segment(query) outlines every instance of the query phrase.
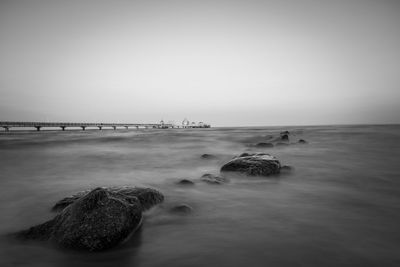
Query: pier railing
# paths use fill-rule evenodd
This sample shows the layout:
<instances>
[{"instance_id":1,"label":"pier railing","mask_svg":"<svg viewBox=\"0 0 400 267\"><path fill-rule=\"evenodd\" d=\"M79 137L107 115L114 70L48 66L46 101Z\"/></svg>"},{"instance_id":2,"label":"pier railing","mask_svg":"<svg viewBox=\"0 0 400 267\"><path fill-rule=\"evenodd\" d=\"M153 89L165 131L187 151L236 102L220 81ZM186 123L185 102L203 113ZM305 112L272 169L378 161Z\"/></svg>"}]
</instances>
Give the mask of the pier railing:
<instances>
[{"instance_id":1,"label":"pier railing","mask_svg":"<svg viewBox=\"0 0 400 267\"><path fill-rule=\"evenodd\" d=\"M59 128L64 131L68 127L76 127L80 128L84 130L89 127L93 127L97 128L101 130L105 127L112 127L115 131L118 127L128 129L134 127L137 129L142 128L163 128L161 129L170 128L179 128L171 124L163 124L157 123L153 124L145 123L92 123L62 122L17 122L7 121L1 122L0 120L0 127L4 128L5 131L9 131L12 128L18 127L19 128L34 128L39 131L43 128Z\"/></svg>"}]
</instances>

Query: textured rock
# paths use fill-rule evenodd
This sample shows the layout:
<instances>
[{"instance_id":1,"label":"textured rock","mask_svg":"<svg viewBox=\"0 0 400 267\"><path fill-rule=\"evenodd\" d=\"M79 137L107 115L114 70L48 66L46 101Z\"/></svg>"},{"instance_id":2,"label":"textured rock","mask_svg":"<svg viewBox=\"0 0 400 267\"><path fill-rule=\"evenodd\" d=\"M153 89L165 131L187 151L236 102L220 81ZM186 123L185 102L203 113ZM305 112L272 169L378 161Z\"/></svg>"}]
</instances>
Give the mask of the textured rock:
<instances>
[{"instance_id":1,"label":"textured rock","mask_svg":"<svg viewBox=\"0 0 400 267\"><path fill-rule=\"evenodd\" d=\"M262 153L258 153L256 154L242 155L231 160L221 167L221 172L237 172L244 173L251 176L268 176L274 174L279 174L281 166L279 161L274 157L268 154Z\"/></svg>"},{"instance_id":2,"label":"textured rock","mask_svg":"<svg viewBox=\"0 0 400 267\"><path fill-rule=\"evenodd\" d=\"M158 191L154 189L150 188L128 187L107 187L109 188L102 187L109 192L116 193L120 194L120 197L128 199L132 197L136 197L140 202L143 208L147 209L157 204L162 202L164 198L162 194ZM55 211L61 210L63 209L77 200L91 191L92 190L85 190L87 191L82 191L75 194L71 196L65 198L59 201L53 206L52 210Z\"/></svg>"},{"instance_id":3,"label":"textured rock","mask_svg":"<svg viewBox=\"0 0 400 267\"><path fill-rule=\"evenodd\" d=\"M153 189L147 188L132 188L124 187L122 188L97 188L85 193L82 192L75 195L62 202L65 207L55 218L49 221L20 232L15 235L20 238L27 239L48 240L57 244L63 247L93 251L98 251L111 248L123 242L140 227L142 220L142 211L151 206L161 202L163 198L162 194Z\"/></svg>"},{"instance_id":4,"label":"textured rock","mask_svg":"<svg viewBox=\"0 0 400 267\"><path fill-rule=\"evenodd\" d=\"M226 178L218 176L211 174L204 174L201 178L201 180L210 184L222 184L228 182L228 180Z\"/></svg>"}]
</instances>

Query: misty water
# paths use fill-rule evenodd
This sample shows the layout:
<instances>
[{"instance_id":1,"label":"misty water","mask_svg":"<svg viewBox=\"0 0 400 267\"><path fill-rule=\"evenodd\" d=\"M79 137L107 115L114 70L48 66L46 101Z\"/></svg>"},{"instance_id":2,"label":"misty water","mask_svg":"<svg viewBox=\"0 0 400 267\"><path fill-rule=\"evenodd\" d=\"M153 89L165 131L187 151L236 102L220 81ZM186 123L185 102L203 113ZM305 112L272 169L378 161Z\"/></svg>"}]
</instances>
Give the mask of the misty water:
<instances>
[{"instance_id":1,"label":"misty water","mask_svg":"<svg viewBox=\"0 0 400 267\"><path fill-rule=\"evenodd\" d=\"M245 266L400 266L400 125L386 126L336 126L190 129L109 130L16 132L0 134L0 266ZM79 191L100 186L119 186L123 185L154 187L165 195L164 203L144 213L143 225L128 242L117 248L103 252L91 253L61 249L45 242L14 240L9 234L43 222L56 216L50 210L56 201ZM234 156L247 151L266 152L277 157L283 165L290 165L295 169L290 173L268 178L227 175L231 182L221 185L202 183L199 178L206 173L218 174L221 166ZM290 141L294 143L301 139L307 140L308 144L293 144L289 146L269 148L253 148L248 145L267 140L267 135L278 135L283 129L291 132ZM192 213L184 215L169 213L171 207L184 203L194 208ZM180 186L175 183L182 178L194 180L195 186ZM214 154L218 159L201 159L203 153Z\"/></svg>"}]
</instances>

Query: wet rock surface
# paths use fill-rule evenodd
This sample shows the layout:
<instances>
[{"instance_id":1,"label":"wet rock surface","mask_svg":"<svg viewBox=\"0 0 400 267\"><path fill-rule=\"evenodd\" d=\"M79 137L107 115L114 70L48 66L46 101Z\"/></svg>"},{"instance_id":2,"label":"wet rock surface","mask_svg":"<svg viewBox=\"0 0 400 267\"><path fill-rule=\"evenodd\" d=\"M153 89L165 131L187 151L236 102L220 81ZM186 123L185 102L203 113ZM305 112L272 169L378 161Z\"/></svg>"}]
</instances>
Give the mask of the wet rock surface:
<instances>
[{"instance_id":1,"label":"wet rock surface","mask_svg":"<svg viewBox=\"0 0 400 267\"><path fill-rule=\"evenodd\" d=\"M182 179L178 181L177 184L182 185L190 185L188 186L194 185L194 182L188 179Z\"/></svg>"},{"instance_id":2,"label":"wet rock surface","mask_svg":"<svg viewBox=\"0 0 400 267\"><path fill-rule=\"evenodd\" d=\"M228 182L228 180L226 178L218 176L211 174L204 174L200 179L205 182L211 184L222 184Z\"/></svg>"},{"instance_id":3,"label":"wet rock surface","mask_svg":"<svg viewBox=\"0 0 400 267\"><path fill-rule=\"evenodd\" d=\"M140 226L142 222L142 211L150 207L163 201L163 195L154 189L146 188L138 188L124 187L122 188L97 188L85 193L78 193L72 197L61 200L65 207L56 217L49 221L20 232L16 233L16 237L22 239L48 240L63 247L82 250L95 251L99 251L114 247L128 239Z\"/></svg>"},{"instance_id":4,"label":"wet rock surface","mask_svg":"<svg viewBox=\"0 0 400 267\"><path fill-rule=\"evenodd\" d=\"M194 209L190 206L186 204L181 204L176 206L175 206L170 209L170 212L178 214L188 214L192 212L193 210Z\"/></svg>"},{"instance_id":5,"label":"wet rock surface","mask_svg":"<svg viewBox=\"0 0 400 267\"><path fill-rule=\"evenodd\" d=\"M148 209L157 204L162 202L164 199L163 195L158 191L154 189L150 188L130 187L124 186L126 187L100 187L109 192L119 194L119 197L125 199L129 199L133 197L137 197L144 209ZM82 197L89 193L92 190L86 190L77 193L73 195L60 200L53 206L52 211L58 211L63 209Z\"/></svg>"},{"instance_id":6,"label":"wet rock surface","mask_svg":"<svg viewBox=\"0 0 400 267\"><path fill-rule=\"evenodd\" d=\"M220 172L237 172L246 174L250 176L267 176L279 173L281 166L279 161L274 157L266 153L262 153L250 154L245 153L237 157L236 157L222 166Z\"/></svg>"},{"instance_id":7,"label":"wet rock surface","mask_svg":"<svg viewBox=\"0 0 400 267\"><path fill-rule=\"evenodd\" d=\"M281 135L280 139L283 141L289 141L289 135L288 134L284 134L282 135Z\"/></svg>"}]
</instances>

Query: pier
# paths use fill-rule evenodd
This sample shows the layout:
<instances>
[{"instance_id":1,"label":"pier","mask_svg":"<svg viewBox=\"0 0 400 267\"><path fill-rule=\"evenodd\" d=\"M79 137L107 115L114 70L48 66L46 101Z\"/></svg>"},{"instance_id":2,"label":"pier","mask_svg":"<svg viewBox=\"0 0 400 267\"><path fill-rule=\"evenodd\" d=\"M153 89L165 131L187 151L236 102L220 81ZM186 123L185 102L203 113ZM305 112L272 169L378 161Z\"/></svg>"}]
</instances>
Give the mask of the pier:
<instances>
[{"instance_id":1,"label":"pier","mask_svg":"<svg viewBox=\"0 0 400 267\"><path fill-rule=\"evenodd\" d=\"M43 128L57 128L64 131L68 128L79 128L84 131L88 128L92 128L100 130L107 129L111 129L115 130L120 129L126 129L132 128L137 129L141 128L145 129L152 128L166 129L171 128L181 128L178 126L170 124L158 123L153 124L141 123L86 123L64 122L11 122L7 121L5 122L0 122L0 128L2 128L6 131L10 131L12 127L13 128L31 128L34 130L39 131Z\"/></svg>"}]
</instances>

